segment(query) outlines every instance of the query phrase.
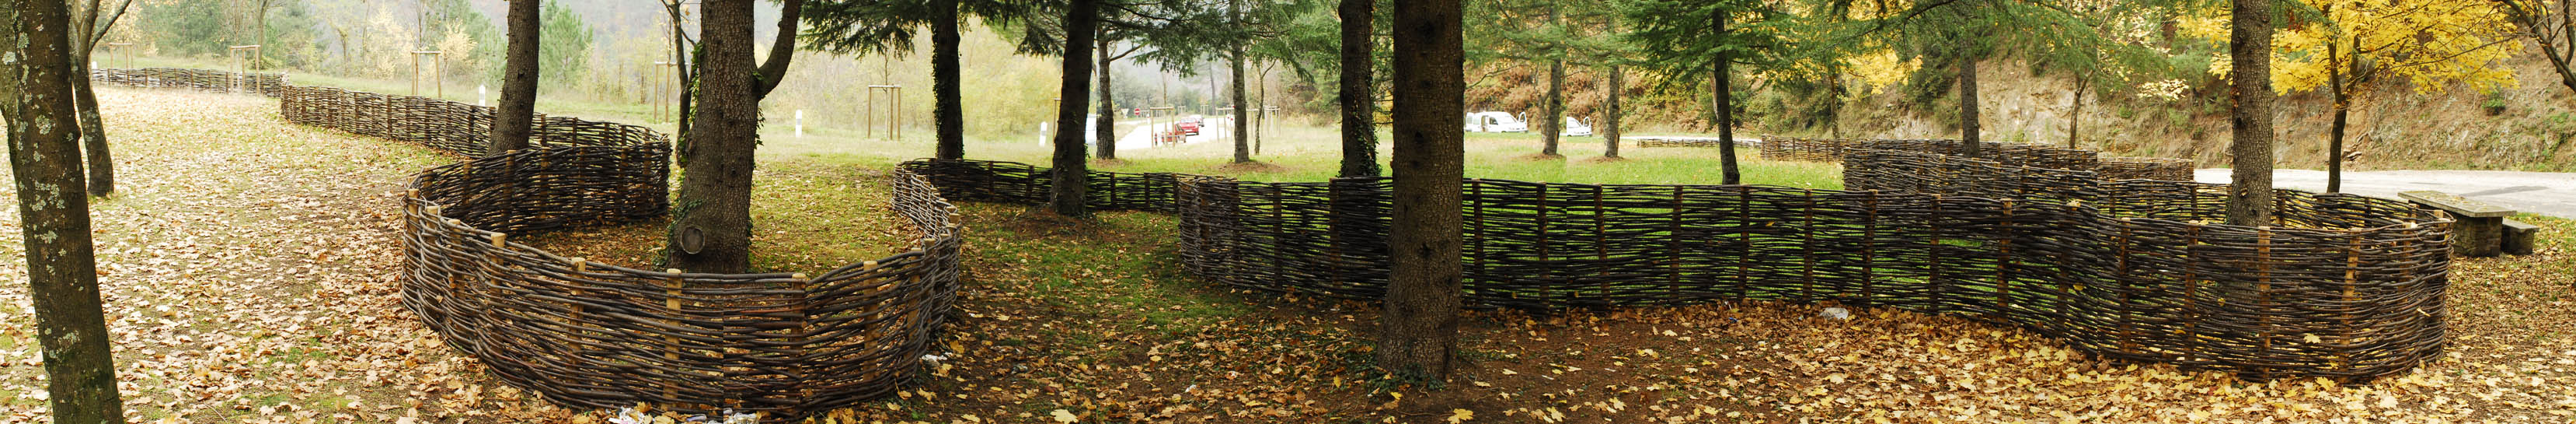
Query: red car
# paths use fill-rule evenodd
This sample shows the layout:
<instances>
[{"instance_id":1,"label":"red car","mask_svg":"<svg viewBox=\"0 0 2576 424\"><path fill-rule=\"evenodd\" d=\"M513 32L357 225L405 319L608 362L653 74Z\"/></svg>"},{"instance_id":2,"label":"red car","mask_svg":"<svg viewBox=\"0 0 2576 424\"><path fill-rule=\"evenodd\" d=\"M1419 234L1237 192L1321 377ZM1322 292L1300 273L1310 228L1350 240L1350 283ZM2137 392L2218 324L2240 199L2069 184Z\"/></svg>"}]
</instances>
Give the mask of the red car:
<instances>
[{"instance_id":1,"label":"red car","mask_svg":"<svg viewBox=\"0 0 2576 424\"><path fill-rule=\"evenodd\" d=\"M1189 117L1181 120L1176 124L1177 128L1189 135L1200 135L1201 118L1197 117Z\"/></svg>"}]
</instances>

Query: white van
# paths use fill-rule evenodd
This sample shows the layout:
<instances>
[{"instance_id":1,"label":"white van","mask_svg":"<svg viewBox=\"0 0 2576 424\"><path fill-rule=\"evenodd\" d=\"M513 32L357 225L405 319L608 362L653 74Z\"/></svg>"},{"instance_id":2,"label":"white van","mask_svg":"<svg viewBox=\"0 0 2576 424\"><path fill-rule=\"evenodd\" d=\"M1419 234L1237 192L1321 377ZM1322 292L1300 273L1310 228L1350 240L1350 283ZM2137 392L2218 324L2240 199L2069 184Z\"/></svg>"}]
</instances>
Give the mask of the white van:
<instances>
[{"instance_id":1,"label":"white van","mask_svg":"<svg viewBox=\"0 0 2576 424\"><path fill-rule=\"evenodd\" d=\"M1562 135L1570 137L1581 137L1594 135L1593 128L1572 116L1565 116L1564 121Z\"/></svg>"},{"instance_id":2,"label":"white van","mask_svg":"<svg viewBox=\"0 0 2576 424\"><path fill-rule=\"evenodd\" d=\"M1464 129L1468 132L1528 132L1527 123L1507 113L1495 111L1473 112L1465 116Z\"/></svg>"}]
</instances>

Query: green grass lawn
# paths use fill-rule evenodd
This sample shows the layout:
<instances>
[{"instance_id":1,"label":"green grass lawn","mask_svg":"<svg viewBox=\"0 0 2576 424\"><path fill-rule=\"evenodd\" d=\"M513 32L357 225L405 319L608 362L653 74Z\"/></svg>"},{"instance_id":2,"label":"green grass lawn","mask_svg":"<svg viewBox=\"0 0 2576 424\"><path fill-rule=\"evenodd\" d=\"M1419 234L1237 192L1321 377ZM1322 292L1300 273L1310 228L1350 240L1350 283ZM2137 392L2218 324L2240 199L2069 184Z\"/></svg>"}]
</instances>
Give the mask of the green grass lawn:
<instances>
[{"instance_id":1,"label":"green grass lawn","mask_svg":"<svg viewBox=\"0 0 2576 424\"><path fill-rule=\"evenodd\" d=\"M1603 148L1601 137L1564 137L1559 152L1563 157L1537 158L1540 142L1537 135L1470 133L1465 144L1467 177L1549 182L1623 184L1718 184L1721 180L1719 151L1711 148L1622 148L1622 160L1601 160ZM1125 172L1168 172L1231 176L1247 180L1271 182L1323 181L1337 174L1341 153L1337 128L1286 124L1265 138L1255 160L1269 166L1227 166L1233 146L1222 140L1172 147L1121 150L1116 161L1093 160L1094 170ZM932 135L922 132L905 132L899 140L860 136L854 131L808 128L805 137L796 137L785 126L766 127L759 153L764 160L807 159L873 167L933 155ZM1738 151L1744 183L1830 189L1841 188L1839 164L1765 160L1751 148ZM1051 161L1051 145L1042 143L1033 129L1026 137L1010 140L970 138L966 148L966 158L1022 162L1046 167ZM1382 167L1391 154L1386 131L1381 131L1378 155Z\"/></svg>"}]
</instances>

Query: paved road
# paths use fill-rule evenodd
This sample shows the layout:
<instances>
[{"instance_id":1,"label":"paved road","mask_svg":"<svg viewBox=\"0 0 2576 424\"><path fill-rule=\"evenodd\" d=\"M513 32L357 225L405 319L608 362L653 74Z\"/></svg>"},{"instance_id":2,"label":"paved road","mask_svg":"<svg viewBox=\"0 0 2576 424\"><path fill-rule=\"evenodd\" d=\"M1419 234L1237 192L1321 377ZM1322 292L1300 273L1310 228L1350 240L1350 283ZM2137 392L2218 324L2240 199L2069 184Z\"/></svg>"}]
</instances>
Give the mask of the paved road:
<instances>
[{"instance_id":1,"label":"paved road","mask_svg":"<svg viewBox=\"0 0 2576 424\"><path fill-rule=\"evenodd\" d=\"M2576 173L2451 170L2394 170L2390 171L2344 172L2343 191L2356 194L2395 199L2400 191L2431 190L2454 194L2520 211L2563 218L2576 218ZM2275 170L2275 187L2322 191L2326 181L2326 172L2315 170ZM2230 182L2230 168L2198 169L2195 176L2199 182L2222 183Z\"/></svg>"}]
</instances>

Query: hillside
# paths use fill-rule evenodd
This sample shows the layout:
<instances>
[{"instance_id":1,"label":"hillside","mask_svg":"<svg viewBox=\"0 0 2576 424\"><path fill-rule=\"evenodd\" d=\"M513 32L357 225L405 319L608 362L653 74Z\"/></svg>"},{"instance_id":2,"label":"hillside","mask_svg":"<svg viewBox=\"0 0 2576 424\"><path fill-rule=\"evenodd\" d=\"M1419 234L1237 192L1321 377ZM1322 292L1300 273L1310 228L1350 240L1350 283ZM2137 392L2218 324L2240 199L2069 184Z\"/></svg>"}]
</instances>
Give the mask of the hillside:
<instances>
[{"instance_id":1,"label":"hillside","mask_svg":"<svg viewBox=\"0 0 2576 424\"><path fill-rule=\"evenodd\" d=\"M2576 148L2568 142L2576 136L2576 113L2571 113L2570 94L2535 51L2515 61L2518 84L2492 95L2459 88L2425 95L2407 84L2385 84L2355 100L2346 146L2359 154L2350 169L2489 169L2576 172ZM2207 101L2162 102L2129 96L2086 100L2082 125L2083 146L2123 155L2195 158L2203 167L2225 166L2229 124L2222 90L2212 82L2190 95ZM2070 83L2063 79L2031 74L2027 67L1999 64L1980 69L1985 137L1992 140L2065 143ZM1849 137L1956 137L1955 111L1945 103L1936 109L1907 105L1895 95L1882 93L1848 104L1843 129ZM2323 168L2332 109L2329 95L2314 92L2284 95L2277 103L2279 142L2276 153L2284 168Z\"/></svg>"}]
</instances>

